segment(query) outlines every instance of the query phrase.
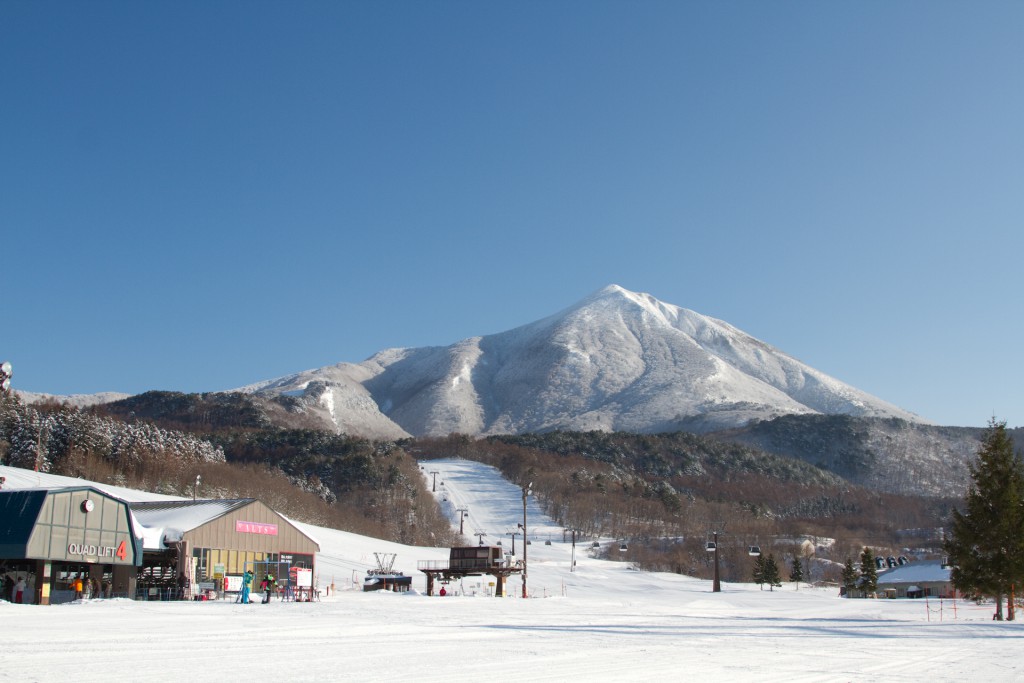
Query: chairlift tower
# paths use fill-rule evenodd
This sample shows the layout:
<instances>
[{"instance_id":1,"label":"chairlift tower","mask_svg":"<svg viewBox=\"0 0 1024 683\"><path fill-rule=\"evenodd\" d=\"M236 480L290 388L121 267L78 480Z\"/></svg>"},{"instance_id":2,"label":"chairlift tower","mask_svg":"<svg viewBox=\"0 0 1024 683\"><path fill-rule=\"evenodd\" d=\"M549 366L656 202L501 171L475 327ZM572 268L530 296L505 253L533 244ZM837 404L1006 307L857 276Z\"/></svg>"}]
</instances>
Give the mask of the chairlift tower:
<instances>
[{"instance_id":1,"label":"chairlift tower","mask_svg":"<svg viewBox=\"0 0 1024 683\"><path fill-rule=\"evenodd\" d=\"M512 537L512 545L511 554L515 557L515 538L521 533L518 531L510 531L505 534Z\"/></svg>"},{"instance_id":2,"label":"chairlift tower","mask_svg":"<svg viewBox=\"0 0 1024 683\"><path fill-rule=\"evenodd\" d=\"M713 585L712 592L721 592L719 565L718 531L713 531L713 540L706 543L706 551L714 553L714 566Z\"/></svg>"},{"instance_id":3,"label":"chairlift tower","mask_svg":"<svg viewBox=\"0 0 1024 683\"><path fill-rule=\"evenodd\" d=\"M393 572L393 566L398 553L374 552L375 559L377 564L377 571L381 574L389 574Z\"/></svg>"}]
</instances>

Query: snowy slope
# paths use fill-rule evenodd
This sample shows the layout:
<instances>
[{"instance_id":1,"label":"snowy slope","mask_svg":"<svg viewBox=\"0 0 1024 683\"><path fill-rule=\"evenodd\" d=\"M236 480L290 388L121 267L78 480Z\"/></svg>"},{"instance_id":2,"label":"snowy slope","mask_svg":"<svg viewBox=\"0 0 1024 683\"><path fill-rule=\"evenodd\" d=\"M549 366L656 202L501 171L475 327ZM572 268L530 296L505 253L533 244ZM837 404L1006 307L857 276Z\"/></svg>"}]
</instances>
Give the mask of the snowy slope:
<instances>
[{"instance_id":1,"label":"snowy slope","mask_svg":"<svg viewBox=\"0 0 1024 683\"><path fill-rule=\"evenodd\" d=\"M320 587L333 582L337 593L316 603L237 604L232 601L178 602L85 601L47 607L0 603L0 618L6 627L0 655L0 680L21 681L155 681L260 679L316 681L414 681L424 683L485 679L624 681L678 680L741 681L1014 681L1024 676L1024 662L1011 654L1024 635L1024 624L990 621L992 606L960 601L839 599L835 590L788 584L772 593L747 584L724 584L722 593L711 593L710 582L677 575L636 572L625 563L597 560L578 547L576 572L569 572L570 544L528 501L528 526L536 536L528 551L528 583L533 599L522 600L514 582L507 600L480 596L481 582L467 579L454 597L425 597L416 561L446 558L446 550L403 546L343 532L301 525L322 544L318 563ZM472 523L482 525L495 540L522 518L522 493L487 466L455 460L425 462L446 483L435 495L457 507L469 507ZM415 575L413 594L365 593L350 589L374 563L373 552L398 552L396 566ZM9 481L36 477L2 468Z\"/></svg>"},{"instance_id":2,"label":"snowy slope","mask_svg":"<svg viewBox=\"0 0 1024 683\"><path fill-rule=\"evenodd\" d=\"M685 429L700 431L742 425L756 418L813 413L895 417L921 423L921 418L819 372L722 321L611 285L556 315L506 332L464 340L447 347L384 350L360 364L341 364L244 387L238 391L303 393L311 403L332 405L332 423L340 430L372 436L523 433L559 429L652 432Z\"/></svg>"}]
</instances>

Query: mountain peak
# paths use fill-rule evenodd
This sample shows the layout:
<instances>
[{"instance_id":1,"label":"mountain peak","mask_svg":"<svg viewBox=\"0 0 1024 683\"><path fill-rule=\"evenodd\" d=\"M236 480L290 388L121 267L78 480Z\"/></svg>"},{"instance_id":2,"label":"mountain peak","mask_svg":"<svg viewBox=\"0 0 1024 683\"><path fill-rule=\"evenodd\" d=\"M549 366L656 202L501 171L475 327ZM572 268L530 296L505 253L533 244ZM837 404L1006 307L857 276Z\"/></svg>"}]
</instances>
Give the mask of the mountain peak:
<instances>
[{"instance_id":1,"label":"mountain peak","mask_svg":"<svg viewBox=\"0 0 1024 683\"><path fill-rule=\"evenodd\" d=\"M728 324L612 283L560 313L506 332L467 339L448 346L381 352L360 364L343 364L254 385L245 391L306 392L311 406L322 410L325 405L338 429L355 434L363 422L376 433L390 424L389 434L446 435L454 432L475 435L561 430L655 432L684 430L701 431L737 426L786 414L837 414L890 417L920 422L920 418L818 371Z\"/></svg>"}]
</instances>

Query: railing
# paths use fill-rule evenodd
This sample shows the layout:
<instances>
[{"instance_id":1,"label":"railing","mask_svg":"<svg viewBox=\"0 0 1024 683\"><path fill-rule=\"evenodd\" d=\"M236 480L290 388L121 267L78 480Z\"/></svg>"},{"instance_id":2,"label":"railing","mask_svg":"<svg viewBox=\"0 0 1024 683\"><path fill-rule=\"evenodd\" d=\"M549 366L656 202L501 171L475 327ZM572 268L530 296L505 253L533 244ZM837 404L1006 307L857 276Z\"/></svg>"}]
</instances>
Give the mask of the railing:
<instances>
[{"instance_id":1,"label":"railing","mask_svg":"<svg viewBox=\"0 0 1024 683\"><path fill-rule=\"evenodd\" d=\"M430 571L486 571L495 568L509 567L504 558L496 559L492 561L487 558L458 558L454 560L430 560L417 562L417 569L421 571L425 570Z\"/></svg>"},{"instance_id":2,"label":"railing","mask_svg":"<svg viewBox=\"0 0 1024 683\"><path fill-rule=\"evenodd\" d=\"M450 560L429 560L425 561L417 561L417 570L432 570L439 571L448 570L450 567Z\"/></svg>"}]
</instances>

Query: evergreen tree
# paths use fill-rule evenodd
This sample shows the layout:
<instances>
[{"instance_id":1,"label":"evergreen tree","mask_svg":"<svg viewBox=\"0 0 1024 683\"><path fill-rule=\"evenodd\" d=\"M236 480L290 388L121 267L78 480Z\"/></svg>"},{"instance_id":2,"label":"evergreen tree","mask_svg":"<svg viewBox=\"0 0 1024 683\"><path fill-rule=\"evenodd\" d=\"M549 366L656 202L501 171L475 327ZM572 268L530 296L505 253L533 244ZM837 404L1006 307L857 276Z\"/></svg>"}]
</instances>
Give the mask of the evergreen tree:
<instances>
[{"instance_id":1,"label":"evergreen tree","mask_svg":"<svg viewBox=\"0 0 1024 683\"><path fill-rule=\"evenodd\" d=\"M764 582L768 584L771 590L782 585L781 581L780 570L773 555L770 554L764 564Z\"/></svg>"},{"instance_id":2,"label":"evergreen tree","mask_svg":"<svg viewBox=\"0 0 1024 683\"><path fill-rule=\"evenodd\" d=\"M877 567L874 555L870 548L865 547L861 555L860 580L860 586L866 595L876 593L878 580L877 571Z\"/></svg>"},{"instance_id":3,"label":"evergreen tree","mask_svg":"<svg viewBox=\"0 0 1024 683\"><path fill-rule=\"evenodd\" d=\"M1005 423L993 419L980 447L977 462L970 467L972 481L965 498L962 510L953 510L950 535L945 542L945 549L953 566L952 580L955 587L963 593L994 597L996 604L996 619L1002 619L1002 596L1008 596L1008 619L1014 620L1013 595L1024 579L1024 467L1015 453Z\"/></svg>"},{"instance_id":4,"label":"evergreen tree","mask_svg":"<svg viewBox=\"0 0 1024 683\"><path fill-rule=\"evenodd\" d=\"M842 571L842 581L845 593L849 598L851 591L857 587L858 577L858 573L851 558L847 558L846 562Z\"/></svg>"},{"instance_id":5,"label":"evergreen tree","mask_svg":"<svg viewBox=\"0 0 1024 683\"><path fill-rule=\"evenodd\" d=\"M803 581L804 577L802 564L799 556L794 556L792 562L789 580L791 582L796 582L799 588L799 582Z\"/></svg>"},{"instance_id":6,"label":"evergreen tree","mask_svg":"<svg viewBox=\"0 0 1024 683\"><path fill-rule=\"evenodd\" d=\"M763 555L758 555L755 560L753 574L753 581L759 585L763 589L763 585L766 581L765 573L766 571L766 562Z\"/></svg>"}]
</instances>

